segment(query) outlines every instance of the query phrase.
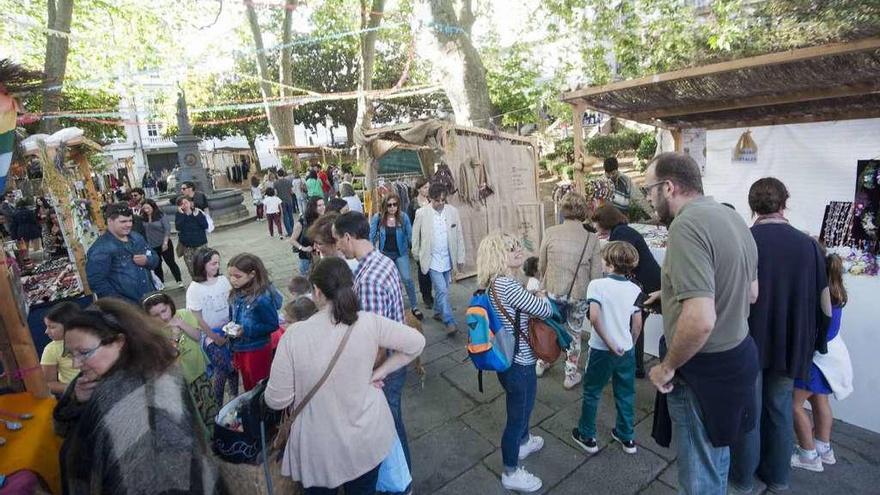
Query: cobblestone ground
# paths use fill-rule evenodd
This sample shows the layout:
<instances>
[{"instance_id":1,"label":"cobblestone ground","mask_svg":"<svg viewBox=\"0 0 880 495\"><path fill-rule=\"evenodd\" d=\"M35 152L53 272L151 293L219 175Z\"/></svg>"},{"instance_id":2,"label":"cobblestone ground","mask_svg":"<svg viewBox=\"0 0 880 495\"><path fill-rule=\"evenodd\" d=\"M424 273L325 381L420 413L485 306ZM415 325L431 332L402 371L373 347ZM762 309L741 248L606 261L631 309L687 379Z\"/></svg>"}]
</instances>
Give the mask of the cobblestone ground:
<instances>
[{"instance_id":1,"label":"cobblestone ground","mask_svg":"<svg viewBox=\"0 0 880 495\"><path fill-rule=\"evenodd\" d=\"M505 418L505 405L500 385L491 373L484 376L484 393L478 392L476 371L466 360L466 337L461 334L451 339L446 337L440 324L430 318L430 308L422 308L425 313L424 332L428 343L422 356L426 374L421 378L410 368L409 385L404 394L404 413L413 459L414 494L492 494L505 492L499 481L501 467L500 440ZM659 447L650 437L654 391L646 380L637 380L636 433L639 450L636 455L627 455L610 440L610 431L614 424L613 402L609 388L605 390L598 417L600 452L587 456L571 441L570 434L580 414L580 386L568 392L562 388L563 369L558 365L539 379L536 405L531 418L533 433L545 437L545 448L524 461L525 467L543 479L542 493L562 494L642 494L663 495L675 493L677 484L675 452ZM790 493L831 494L857 494L880 493L880 435L836 420L834 426L833 441L838 463L818 474L794 469ZM286 293L287 281L297 273L296 261L286 240L269 239L266 224L251 222L217 231L210 235L209 243L223 255L223 265L234 254L246 251L261 256L274 283ZM475 289L473 279L454 284L451 292L454 307L460 322L470 294ZM176 300L183 302L183 289L171 290Z\"/></svg>"}]
</instances>

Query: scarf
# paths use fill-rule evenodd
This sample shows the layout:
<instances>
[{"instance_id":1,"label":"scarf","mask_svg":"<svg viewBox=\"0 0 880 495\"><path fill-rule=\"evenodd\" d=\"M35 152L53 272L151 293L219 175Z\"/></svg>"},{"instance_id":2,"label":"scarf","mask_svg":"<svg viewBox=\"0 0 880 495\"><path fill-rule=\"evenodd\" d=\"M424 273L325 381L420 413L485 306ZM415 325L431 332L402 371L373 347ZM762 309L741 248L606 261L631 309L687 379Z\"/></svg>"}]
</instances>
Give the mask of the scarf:
<instances>
[{"instance_id":1,"label":"scarf","mask_svg":"<svg viewBox=\"0 0 880 495\"><path fill-rule=\"evenodd\" d=\"M58 433L66 437L61 451L62 486L64 495L87 495L110 494L118 495L177 494L219 494L223 491L218 471L202 433L200 422L183 380L175 368L149 380L125 370L114 371L102 378L89 401L81 405L75 398L73 392L77 378L69 387L55 409L54 416Z\"/></svg>"}]
</instances>

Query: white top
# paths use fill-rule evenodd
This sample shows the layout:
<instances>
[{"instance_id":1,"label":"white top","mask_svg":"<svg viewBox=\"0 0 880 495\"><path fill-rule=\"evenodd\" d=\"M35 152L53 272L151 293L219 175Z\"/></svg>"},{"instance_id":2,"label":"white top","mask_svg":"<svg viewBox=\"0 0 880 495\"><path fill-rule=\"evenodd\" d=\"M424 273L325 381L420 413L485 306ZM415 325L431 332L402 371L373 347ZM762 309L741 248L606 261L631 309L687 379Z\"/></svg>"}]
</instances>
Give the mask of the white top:
<instances>
[{"instance_id":1,"label":"white top","mask_svg":"<svg viewBox=\"0 0 880 495\"><path fill-rule=\"evenodd\" d=\"M281 210L282 200L276 196L267 196L262 201L265 208L265 214L273 214L280 213Z\"/></svg>"},{"instance_id":2,"label":"white top","mask_svg":"<svg viewBox=\"0 0 880 495\"><path fill-rule=\"evenodd\" d=\"M433 223L432 256L430 269L443 273L452 269L448 243L448 234L446 220L446 208L439 212L431 207Z\"/></svg>"},{"instance_id":3,"label":"white top","mask_svg":"<svg viewBox=\"0 0 880 495\"><path fill-rule=\"evenodd\" d=\"M263 195L262 191L259 186L257 187L251 187L252 197L253 201L258 201L263 199Z\"/></svg>"},{"instance_id":4,"label":"white top","mask_svg":"<svg viewBox=\"0 0 880 495\"><path fill-rule=\"evenodd\" d=\"M627 351L633 347L633 343L631 331L631 316L640 310L634 305L642 290L635 284L618 275L612 274L605 278L592 280L588 285L586 297L588 301L597 303L601 307L600 321L607 338L619 349ZM592 332L589 342L589 347L600 350L609 350L597 332Z\"/></svg>"},{"instance_id":5,"label":"white top","mask_svg":"<svg viewBox=\"0 0 880 495\"><path fill-rule=\"evenodd\" d=\"M186 298L186 308L193 311L200 311L203 319L210 328L219 328L229 321L229 295L232 288L230 283L226 277L221 275L211 284L192 282L187 289Z\"/></svg>"},{"instance_id":6,"label":"white top","mask_svg":"<svg viewBox=\"0 0 880 495\"><path fill-rule=\"evenodd\" d=\"M356 196L346 196L342 198L347 203L350 210L355 211L360 213L364 213L363 205L359 197L355 195Z\"/></svg>"},{"instance_id":7,"label":"white top","mask_svg":"<svg viewBox=\"0 0 880 495\"><path fill-rule=\"evenodd\" d=\"M307 197L307 193L302 190L303 183L303 179L299 177L295 177L291 178L292 190L294 194L298 199Z\"/></svg>"},{"instance_id":8,"label":"white top","mask_svg":"<svg viewBox=\"0 0 880 495\"><path fill-rule=\"evenodd\" d=\"M541 289L541 285L540 281L537 278L533 277L529 277L527 281L526 288L529 292L535 292Z\"/></svg>"}]
</instances>

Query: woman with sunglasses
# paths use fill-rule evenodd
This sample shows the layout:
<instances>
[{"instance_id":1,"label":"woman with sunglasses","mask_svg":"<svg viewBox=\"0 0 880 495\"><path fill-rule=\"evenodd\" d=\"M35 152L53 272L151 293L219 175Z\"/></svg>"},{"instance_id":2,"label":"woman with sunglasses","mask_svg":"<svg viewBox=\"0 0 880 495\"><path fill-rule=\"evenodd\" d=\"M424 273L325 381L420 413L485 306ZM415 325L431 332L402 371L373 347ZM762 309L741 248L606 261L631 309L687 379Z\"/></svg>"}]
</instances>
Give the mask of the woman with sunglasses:
<instances>
[{"instance_id":1,"label":"woman with sunglasses","mask_svg":"<svg viewBox=\"0 0 880 495\"><path fill-rule=\"evenodd\" d=\"M137 307L123 301L108 298L99 300L90 308L80 312L64 324L65 348L81 372L66 391L54 411L56 430L65 439L60 453L63 491L67 494L193 493L212 494L223 492L218 471L206 442L200 417L188 395L187 385L175 364L177 353L172 342L162 335L161 323L150 318Z\"/></svg>"},{"instance_id":2,"label":"woman with sunglasses","mask_svg":"<svg viewBox=\"0 0 880 495\"><path fill-rule=\"evenodd\" d=\"M423 314L418 308L418 303L410 265L409 253L412 236L412 226L409 216L400 209L400 198L395 192L390 192L382 199L380 212L373 215L370 225L370 240L382 254L394 261L406 290L412 313L419 320L423 319Z\"/></svg>"},{"instance_id":3,"label":"woman with sunglasses","mask_svg":"<svg viewBox=\"0 0 880 495\"><path fill-rule=\"evenodd\" d=\"M522 467L520 461L542 449L544 442L543 438L529 433L530 416L534 406L537 385L536 364L537 360L528 340L528 324L530 317L549 318L552 312L551 304L543 291L533 295L518 281L525 258L521 243L511 235L496 232L484 237L479 246L477 256L477 274L479 287L488 290L494 311L499 317L503 331L512 334L514 344L513 363L507 370L498 373L498 379L505 393L506 411L506 422L501 441L503 468L501 480L505 489L520 492L533 492L541 489L542 481Z\"/></svg>"}]
</instances>

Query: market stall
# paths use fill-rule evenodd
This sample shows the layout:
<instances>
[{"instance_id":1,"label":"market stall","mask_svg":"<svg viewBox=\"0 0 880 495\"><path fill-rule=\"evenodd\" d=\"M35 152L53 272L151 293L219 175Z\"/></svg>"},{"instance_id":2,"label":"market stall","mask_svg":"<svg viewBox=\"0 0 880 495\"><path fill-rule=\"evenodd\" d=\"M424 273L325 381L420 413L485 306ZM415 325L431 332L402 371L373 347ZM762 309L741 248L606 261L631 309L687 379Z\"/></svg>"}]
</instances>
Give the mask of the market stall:
<instances>
[{"instance_id":1,"label":"market stall","mask_svg":"<svg viewBox=\"0 0 880 495\"><path fill-rule=\"evenodd\" d=\"M103 202L94 181L96 175L92 170L89 157L101 150L100 146L84 137L82 131L76 128L67 128L50 135L34 135L22 141L26 156L35 156L41 163L47 202L52 211L45 216L56 217L61 236L59 249L25 272L21 279L23 297L28 311L28 323L38 352L48 343L48 338L44 335L43 314L53 305L61 301L73 301L82 305L89 304L91 297L85 273L86 252L105 226L101 208Z\"/></svg>"},{"instance_id":2,"label":"market stall","mask_svg":"<svg viewBox=\"0 0 880 495\"><path fill-rule=\"evenodd\" d=\"M749 223L747 189L759 177L774 176L786 183L791 194L786 214L793 225L823 239L848 260L845 281L851 297L843 313L841 335L848 346L855 374L853 395L833 407L835 417L880 433L880 417L877 413L876 398L880 393L880 368L875 364L880 351L880 341L875 335L877 313L874 300L880 291L880 280L877 276L877 172L880 162L880 77L880 38L875 37L724 62L573 91L562 96L574 108L576 159L583 164L581 114L589 109L671 130L674 149L690 153L704 169L704 192L734 205ZM654 348L657 334L648 322L646 350Z\"/></svg>"},{"instance_id":3,"label":"market stall","mask_svg":"<svg viewBox=\"0 0 880 495\"><path fill-rule=\"evenodd\" d=\"M534 254L538 251L543 230L543 208L538 195L538 169L536 145L532 138L474 128L453 125L444 121L430 120L373 129L365 132L361 144L367 166L367 181L371 193L365 199L365 208L372 207L377 202L381 160L390 153L408 150L417 157L422 175L451 185L448 202L460 212L467 253L465 267L459 277L475 275L476 252L480 241L491 231L502 230L520 238L527 251Z\"/></svg>"}]
</instances>

